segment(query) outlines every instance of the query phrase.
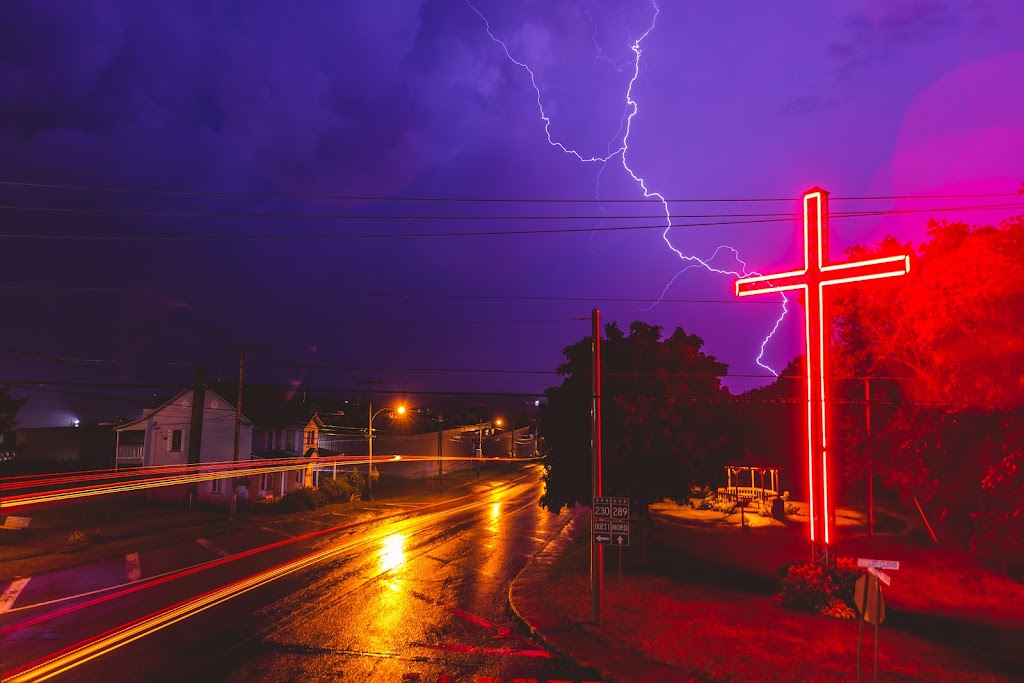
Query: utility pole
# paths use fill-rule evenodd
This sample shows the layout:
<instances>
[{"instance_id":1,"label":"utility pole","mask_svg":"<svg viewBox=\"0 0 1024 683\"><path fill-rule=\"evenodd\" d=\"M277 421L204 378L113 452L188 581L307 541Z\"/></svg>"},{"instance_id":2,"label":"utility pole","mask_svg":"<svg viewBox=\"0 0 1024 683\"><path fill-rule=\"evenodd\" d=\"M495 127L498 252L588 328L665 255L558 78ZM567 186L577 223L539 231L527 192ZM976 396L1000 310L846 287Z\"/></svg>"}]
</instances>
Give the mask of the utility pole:
<instances>
[{"instance_id":1,"label":"utility pole","mask_svg":"<svg viewBox=\"0 0 1024 683\"><path fill-rule=\"evenodd\" d=\"M439 485L443 490L443 442L444 420L443 416L438 415L437 419L438 425L438 438L437 451L438 461Z\"/></svg>"},{"instance_id":2,"label":"utility pole","mask_svg":"<svg viewBox=\"0 0 1024 683\"><path fill-rule=\"evenodd\" d=\"M373 468L372 464L373 450L373 422L372 389L373 383L379 383L381 380L373 379L368 379L365 383L369 392L367 393L368 403L368 470L366 494L366 500L372 500L372 482ZM357 390L362 383L357 382Z\"/></svg>"},{"instance_id":3,"label":"utility pole","mask_svg":"<svg viewBox=\"0 0 1024 683\"><path fill-rule=\"evenodd\" d=\"M602 495L601 409L601 403L600 312L596 307L592 312L592 484L591 565L592 601L592 620L599 628L603 623L602 606L603 564L603 545L597 543L594 534L593 499Z\"/></svg>"},{"instance_id":4,"label":"utility pole","mask_svg":"<svg viewBox=\"0 0 1024 683\"><path fill-rule=\"evenodd\" d=\"M237 463L239 459L241 418L242 414L243 383L244 375L244 358L246 350L261 351L264 347L239 345L238 347L228 347L227 351L239 351L239 372L234 433L233 462ZM232 521L236 517L237 507L236 477L232 474L231 481L231 497L229 517Z\"/></svg>"},{"instance_id":5,"label":"utility pole","mask_svg":"<svg viewBox=\"0 0 1024 683\"><path fill-rule=\"evenodd\" d=\"M865 416L867 439L867 487L868 509L868 535L873 537L874 527L873 492L873 447L870 438L871 430L870 407L870 387L869 380L864 378L865 402Z\"/></svg>"}]
</instances>

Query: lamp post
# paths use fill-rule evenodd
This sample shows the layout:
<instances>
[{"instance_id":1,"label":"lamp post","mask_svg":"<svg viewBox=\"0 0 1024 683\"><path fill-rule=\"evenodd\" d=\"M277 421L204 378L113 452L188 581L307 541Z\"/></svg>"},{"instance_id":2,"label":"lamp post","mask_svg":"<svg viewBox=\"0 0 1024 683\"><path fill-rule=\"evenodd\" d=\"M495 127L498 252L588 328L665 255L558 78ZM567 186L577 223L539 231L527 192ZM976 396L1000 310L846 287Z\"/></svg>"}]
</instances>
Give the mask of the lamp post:
<instances>
[{"instance_id":1,"label":"lamp post","mask_svg":"<svg viewBox=\"0 0 1024 683\"><path fill-rule=\"evenodd\" d=\"M383 408L374 413L372 409L372 402L368 404L369 408L368 415L369 415L368 428L368 467L367 490L367 500L372 499L372 476L373 472L372 468L373 446L373 419L382 412L391 411L400 415L404 414L406 410L404 406L399 406L395 409Z\"/></svg>"}]
</instances>

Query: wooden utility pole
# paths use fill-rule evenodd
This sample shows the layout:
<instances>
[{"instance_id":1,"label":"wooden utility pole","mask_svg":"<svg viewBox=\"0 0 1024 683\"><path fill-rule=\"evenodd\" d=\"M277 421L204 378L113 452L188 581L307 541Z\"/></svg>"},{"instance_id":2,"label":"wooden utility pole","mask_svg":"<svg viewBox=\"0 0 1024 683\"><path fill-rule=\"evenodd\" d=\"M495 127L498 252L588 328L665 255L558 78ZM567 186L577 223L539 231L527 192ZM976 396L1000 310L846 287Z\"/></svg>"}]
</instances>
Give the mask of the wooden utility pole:
<instances>
[{"instance_id":1,"label":"wooden utility pole","mask_svg":"<svg viewBox=\"0 0 1024 683\"><path fill-rule=\"evenodd\" d=\"M439 485L443 490L443 443L444 421L444 417L439 414L437 418L438 424L438 436L437 453L438 461Z\"/></svg>"},{"instance_id":2,"label":"wooden utility pole","mask_svg":"<svg viewBox=\"0 0 1024 683\"><path fill-rule=\"evenodd\" d=\"M261 351L264 347L239 345L238 347L228 347L227 351L239 351L239 370L234 431L233 462L237 463L239 459L243 391L244 369L244 357L246 351ZM237 510L236 478L232 474L231 481L231 497L229 518L234 520Z\"/></svg>"},{"instance_id":3,"label":"wooden utility pole","mask_svg":"<svg viewBox=\"0 0 1024 683\"><path fill-rule=\"evenodd\" d=\"M873 446L870 439L871 431L870 402L870 388L869 379L864 379L865 401L865 416L867 440L866 439L867 453L867 471L868 535L873 536L874 527L873 492Z\"/></svg>"},{"instance_id":4,"label":"wooden utility pole","mask_svg":"<svg viewBox=\"0 0 1024 683\"><path fill-rule=\"evenodd\" d=\"M364 492L363 500L372 500L372 483L373 467L372 463L373 451L373 423L372 388L373 384L382 381L375 379L369 379L365 382L368 390L367 396L368 402L368 461L367 486ZM362 383L357 382L357 390Z\"/></svg>"},{"instance_id":5,"label":"wooden utility pole","mask_svg":"<svg viewBox=\"0 0 1024 683\"><path fill-rule=\"evenodd\" d=\"M602 495L601 411L601 401L600 312L596 307L592 312L592 457L591 558L592 608L592 621L600 627L603 621L602 608L603 566L603 545L597 543L594 534L593 499Z\"/></svg>"}]
</instances>

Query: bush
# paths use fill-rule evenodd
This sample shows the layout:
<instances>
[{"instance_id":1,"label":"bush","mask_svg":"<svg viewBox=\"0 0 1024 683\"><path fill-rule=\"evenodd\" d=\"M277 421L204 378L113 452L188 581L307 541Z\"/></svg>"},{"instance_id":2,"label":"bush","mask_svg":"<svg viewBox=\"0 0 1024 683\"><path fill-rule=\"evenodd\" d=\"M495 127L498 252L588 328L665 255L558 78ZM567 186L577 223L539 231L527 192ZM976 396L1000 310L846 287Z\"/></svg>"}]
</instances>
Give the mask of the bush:
<instances>
[{"instance_id":1,"label":"bush","mask_svg":"<svg viewBox=\"0 0 1024 683\"><path fill-rule=\"evenodd\" d=\"M782 581L782 598L784 602L800 608L815 612L820 612L831 603L831 598L835 588L831 578L818 563L799 563L791 566Z\"/></svg>"},{"instance_id":2,"label":"bush","mask_svg":"<svg viewBox=\"0 0 1024 683\"><path fill-rule=\"evenodd\" d=\"M281 499L279 503L279 508L285 512L295 512L315 509L326 502L324 495L319 491L311 487L305 487L285 494Z\"/></svg>"},{"instance_id":3,"label":"bush","mask_svg":"<svg viewBox=\"0 0 1024 683\"><path fill-rule=\"evenodd\" d=\"M76 530L70 533L67 538L67 543L70 545L87 545L94 541L99 536L102 531L98 528L87 528L89 529Z\"/></svg>"},{"instance_id":4,"label":"bush","mask_svg":"<svg viewBox=\"0 0 1024 683\"><path fill-rule=\"evenodd\" d=\"M327 502L348 502L353 496L358 494L364 487L364 478L357 472L340 472L337 478L328 478L321 475L318 481L319 489Z\"/></svg>"},{"instance_id":5,"label":"bush","mask_svg":"<svg viewBox=\"0 0 1024 683\"><path fill-rule=\"evenodd\" d=\"M781 596L784 602L799 608L837 618L852 619L856 617L854 605L854 585L862 574L853 558L837 558L836 565L826 572L822 566L816 563L795 563L787 565L780 569L780 575L784 572Z\"/></svg>"}]
</instances>

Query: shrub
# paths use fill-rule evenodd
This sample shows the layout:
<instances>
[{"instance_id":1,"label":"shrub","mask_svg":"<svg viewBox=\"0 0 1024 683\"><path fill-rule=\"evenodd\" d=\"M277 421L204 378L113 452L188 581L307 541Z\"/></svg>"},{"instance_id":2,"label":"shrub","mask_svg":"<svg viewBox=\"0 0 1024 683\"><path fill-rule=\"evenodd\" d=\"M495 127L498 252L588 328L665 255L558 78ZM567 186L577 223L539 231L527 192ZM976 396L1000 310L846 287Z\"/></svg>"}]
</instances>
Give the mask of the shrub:
<instances>
[{"instance_id":1,"label":"shrub","mask_svg":"<svg viewBox=\"0 0 1024 683\"><path fill-rule=\"evenodd\" d=\"M790 503L786 503L784 510L786 515L794 515L800 513L800 508L796 504Z\"/></svg>"},{"instance_id":2,"label":"shrub","mask_svg":"<svg viewBox=\"0 0 1024 683\"><path fill-rule=\"evenodd\" d=\"M703 498L699 504L698 503L697 509L702 510L709 510L714 509L715 506L713 496L708 496Z\"/></svg>"},{"instance_id":3,"label":"shrub","mask_svg":"<svg viewBox=\"0 0 1024 683\"><path fill-rule=\"evenodd\" d=\"M793 563L780 568L783 601L796 607L836 618L847 619L855 618L856 614L854 604L854 585L862 574L853 557L838 558L833 567L827 573L822 566L816 563Z\"/></svg>"},{"instance_id":4,"label":"shrub","mask_svg":"<svg viewBox=\"0 0 1024 683\"><path fill-rule=\"evenodd\" d=\"M323 494L319 491L311 487L305 487L285 494L279 502L279 506L282 511L289 512L294 512L315 509L326 502Z\"/></svg>"},{"instance_id":5,"label":"shrub","mask_svg":"<svg viewBox=\"0 0 1024 683\"><path fill-rule=\"evenodd\" d=\"M89 529L76 530L70 533L67 538L67 543L70 545L87 545L94 541L99 536L102 531L98 528L87 528Z\"/></svg>"},{"instance_id":6,"label":"shrub","mask_svg":"<svg viewBox=\"0 0 1024 683\"><path fill-rule=\"evenodd\" d=\"M360 473L348 471L350 472L341 472L337 478L328 478L321 475L318 481L319 489L327 502L348 502L352 497L360 492L364 486L364 479Z\"/></svg>"},{"instance_id":7,"label":"shrub","mask_svg":"<svg viewBox=\"0 0 1024 683\"><path fill-rule=\"evenodd\" d=\"M782 598L784 602L800 608L815 612L820 612L831 603L831 599L835 588L831 578L818 563L800 563L791 566L782 582Z\"/></svg>"},{"instance_id":8,"label":"shrub","mask_svg":"<svg viewBox=\"0 0 1024 683\"><path fill-rule=\"evenodd\" d=\"M863 570L857 566L855 558L850 557L839 557L830 571L831 578L835 588L834 596L840 600L851 609L855 609L854 593L856 581L864 574Z\"/></svg>"}]
</instances>

